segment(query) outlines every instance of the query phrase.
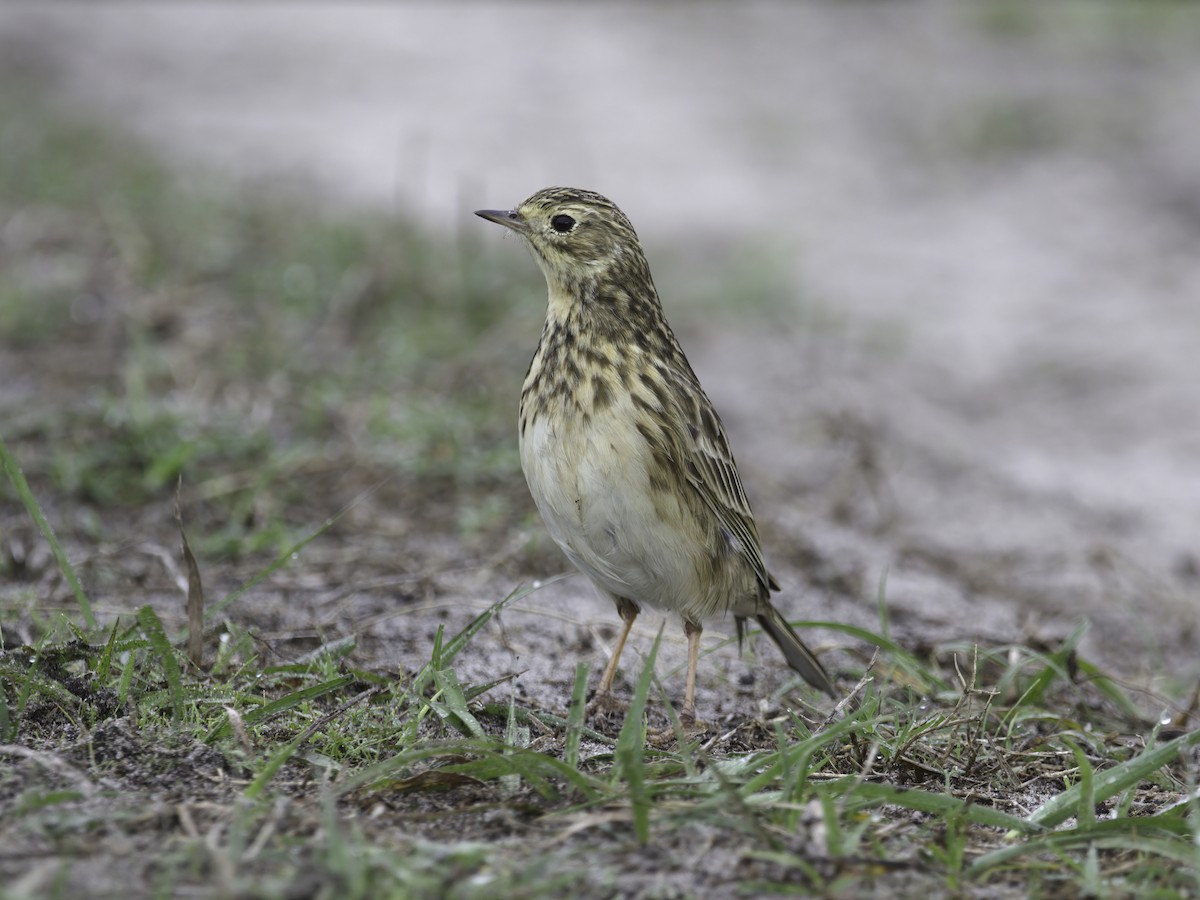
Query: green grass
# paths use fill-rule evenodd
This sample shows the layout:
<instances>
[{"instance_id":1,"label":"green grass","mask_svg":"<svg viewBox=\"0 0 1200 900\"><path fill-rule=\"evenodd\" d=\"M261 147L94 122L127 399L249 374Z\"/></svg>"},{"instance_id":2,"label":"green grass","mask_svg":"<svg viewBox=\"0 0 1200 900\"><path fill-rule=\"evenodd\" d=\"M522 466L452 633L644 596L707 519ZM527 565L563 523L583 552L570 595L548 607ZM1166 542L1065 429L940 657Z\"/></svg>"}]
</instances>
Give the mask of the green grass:
<instances>
[{"instance_id":1,"label":"green grass","mask_svg":"<svg viewBox=\"0 0 1200 900\"><path fill-rule=\"evenodd\" d=\"M916 655L891 637L883 588L876 630L818 622L853 646L878 648L851 703L828 716L787 694L772 714L697 740L683 730L656 675L657 640L635 678L628 715L616 731L594 730L584 712L588 668L575 668L565 716L521 697L509 668L472 681L464 664L530 591L502 597L461 628L439 627L417 656L385 664L386 650L360 648L358 630L290 605L323 591L341 598L377 578L391 591L380 606L416 604L439 574L483 555L496 570L517 553L526 572L539 548L512 543L513 521L529 513L511 439L512 401L542 309L517 295L537 279L511 245L495 260L464 240L437 238L392 217L370 214L334 220L302 203L184 182L108 131L0 97L0 221L7 223L0 277L0 345L38 375L38 404L3 395L4 524L21 542L0 544L0 829L5 883L65 897L95 876L95 860L118 866L133 893L333 897L517 897L695 890L708 879L730 893L1195 896L1200 889L1195 760L1200 733L1154 724L1163 717L1078 652L1083 626L1055 648L944 645ZM181 512L207 594L199 666L188 659L178 582L132 560L178 558L179 529L169 512L181 477ZM709 852L728 863L718 874L703 868ZM626 880L650 871L662 882Z\"/></svg>"},{"instance_id":2,"label":"green grass","mask_svg":"<svg viewBox=\"0 0 1200 900\"><path fill-rule=\"evenodd\" d=\"M490 259L468 241L435 238L392 216L368 213L337 219L296 200L234 192L226 186L176 178L140 148L106 130L49 112L43 106L0 96L0 211L8 225L0 282L0 343L30 366L42 368L60 400L52 415L35 405L7 411L4 437L30 481L86 506L138 508L159 498L186 472L185 494L204 504L199 514L224 526L206 530L201 550L223 554L280 551L311 518L303 505L312 481L344 467L351 451L370 482L386 475L437 482L442 498L493 488L489 515L468 525L485 530L512 512L501 489L516 470L508 386L521 377L542 310L519 293L519 254Z\"/></svg>"},{"instance_id":3,"label":"green grass","mask_svg":"<svg viewBox=\"0 0 1200 900\"><path fill-rule=\"evenodd\" d=\"M492 697L510 676L475 685L461 681L453 664L486 625L525 590L493 604L451 638L438 633L427 662L410 677L357 669L345 661L354 644L344 642L320 648L303 663L263 666L250 642L220 653L208 672L192 670L150 606L96 636L71 625L72 639L7 650L0 660L0 744L43 746L65 723L91 733L121 715L132 718L147 758L167 747L208 745L241 777L223 801L231 820L223 841L203 851L221 856L225 890L252 890L317 876L354 898L409 891L475 896L547 895L582 878L571 858L529 850L528 864L515 864L511 851L479 840L448 844L406 839L389 851L355 823L354 809L412 804L409 798L468 790L493 805L535 815L548 828L593 816L637 844L652 846L697 823L746 837L778 883L834 893L863 883L861 872L899 867L922 872L950 891L1027 882L1053 890L1188 896L1199 887L1195 788L1190 766L1200 729L1166 738L1129 717L1136 704L1083 660L1074 665L1091 676L1074 679L1064 664L1084 632L1077 631L1053 654L1017 647L937 649L966 662L958 684L879 634L843 629L882 648L873 668L902 678L865 677L858 703L824 722L789 715L773 720L773 735L752 752L723 752L699 745L680 729L674 742L648 744L645 711L653 687L657 644L648 654L623 726L614 740L585 728L580 676L566 720ZM29 787L8 803L8 814L34 835L95 819L96 791ZM321 837L269 836L281 804L307 797ZM532 747L530 724L553 737L549 751ZM798 848L794 835L807 828L821 837ZM932 689L919 703L908 686L916 681ZM249 845L259 842L257 864L245 864ZM173 887L192 883L177 872Z\"/></svg>"},{"instance_id":4,"label":"green grass","mask_svg":"<svg viewBox=\"0 0 1200 900\"><path fill-rule=\"evenodd\" d=\"M823 723L787 715L772 722L773 735L752 752L722 752L687 739L648 744L644 712L654 684L655 650L648 655L623 726L614 741L582 727L580 690L565 721L494 697L507 676L482 684L463 683L453 665L484 626L519 594L492 605L453 638L436 640L426 665L410 677L356 669L345 661L349 646L331 647L304 664L262 666L251 656L227 659L207 673L191 671L149 606L94 645L81 640L9 650L0 661L5 689L0 718L5 745L37 746L65 722L93 729L121 714L133 717L148 757L171 745L213 747L240 778L223 802L234 819L214 852L226 854L232 888L261 884L259 867L240 864L252 835L262 835L284 802L309 802L308 815L325 824L311 841L282 833L261 847L271 877L286 880L315 870L353 896L380 896L419 883L473 897L468 884L483 872L494 897L532 891L539 896L580 878L568 858L474 841L449 846L405 839L389 852L358 826L355 809L422 807L418 797L469 792L471 810L485 794L488 806L536 816L545 831L592 817L613 829L608 840L654 846L696 823L747 837L757 858L785 882L818 891L845 890L868 870L901 866L930 875L949 891L1021 881L1086 891L1101 883L1110 894L1153 890L1184 897L1199 888L1195 788L1189 772L1200 730L1163 738L1154 728L1136 735L1103 689L1067 678L1056 660L1030 652L994 671L1023 690L1011 705L977 683L943 691L941 700L916 703L906 687L866 678L858 706ZM88 815L97 798L82 791L29 788L8 804L8 813L33 833L49 832ZM531 722L552 739L548 750L531 745ZM1094 711L1086 722L1062 713L1082 701ZM974 682L992 663L982 652L968 670ZM350 858L366 860L364 871L348 871ZM942 677L928 667L921 673L931 685ZM511 853L527 854L530 866L514 864ZM796 834L816 835L798 847ZM885 652L876 668L891 667Z\"/></svg>"}]
</instances>

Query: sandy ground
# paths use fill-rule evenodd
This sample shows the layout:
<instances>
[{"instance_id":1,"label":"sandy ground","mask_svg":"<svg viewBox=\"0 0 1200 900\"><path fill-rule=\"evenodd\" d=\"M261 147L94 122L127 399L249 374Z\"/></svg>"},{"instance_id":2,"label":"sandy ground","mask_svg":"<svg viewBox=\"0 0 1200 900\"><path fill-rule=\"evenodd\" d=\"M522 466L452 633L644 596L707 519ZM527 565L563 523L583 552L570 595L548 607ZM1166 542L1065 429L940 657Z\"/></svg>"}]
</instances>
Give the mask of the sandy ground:
<instances>
[{"instance_id":1,"label":"sandy ground","mask_svg":"<svg viewBox=\"0 0 1200 900\"><path fill-rule=\"evenodd\" d=\"M1084 649L1136 681L1200 672L1192 623L1197 613L1200 421L1200 178L1200 13L1186 8L1097 16L1071 4L1033 7L925 2L724 6L229 4L5 5L0 14L0 47L44 60L60 94L104 113L161 146L185 170L208 167L252 180L304 176L335 204L391 205L450 233L478 227L468 210L512 204L547 183L577 184L606 192L629 212L651 253L782 263L794 287L774 328L716 334L694 325L685 336L694 365L726 420L792 614L873 624L875 588L886 571L888 603L901 634L960 640L1062 635L1082 615L1095 624ZM669 311L687 305L687 266L656 270ZM579 578L536 595L539 604L592 604Z\"/></svg>"}]
</instances>

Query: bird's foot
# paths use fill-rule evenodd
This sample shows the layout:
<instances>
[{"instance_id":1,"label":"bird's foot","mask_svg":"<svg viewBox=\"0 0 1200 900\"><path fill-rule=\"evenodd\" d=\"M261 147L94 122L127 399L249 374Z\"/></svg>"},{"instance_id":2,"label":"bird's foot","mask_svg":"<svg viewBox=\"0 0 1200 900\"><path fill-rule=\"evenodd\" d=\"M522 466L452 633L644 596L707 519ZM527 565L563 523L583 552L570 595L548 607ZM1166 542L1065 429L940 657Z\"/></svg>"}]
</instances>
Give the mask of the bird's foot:
<instances>
[{"instance_id":1,"label":"bird's foot","mask_svg":"<svg viewBox=\"0 0 1200 900\"><path fill-rule=\"evenodd\" d=\"M629 703L616 697L610 692L597 693L585 706L585 712L588 718L597 715L624 714L628 709Z\"/></svg>"},{"instance_id":2,"label":"bird's foot","mask_svg":"<svg viewBox=\"0 0 1200 900\"><path fill-rule=\"evenodd\" d=\"M695 715L687 716L681 714L679 720L679 729L672 725L659 729L647 731L647 743L651 746L659 749L674 745L675 743L696 738L713 731L713 725L695 717Z\"/></svg>"}]
</instances>

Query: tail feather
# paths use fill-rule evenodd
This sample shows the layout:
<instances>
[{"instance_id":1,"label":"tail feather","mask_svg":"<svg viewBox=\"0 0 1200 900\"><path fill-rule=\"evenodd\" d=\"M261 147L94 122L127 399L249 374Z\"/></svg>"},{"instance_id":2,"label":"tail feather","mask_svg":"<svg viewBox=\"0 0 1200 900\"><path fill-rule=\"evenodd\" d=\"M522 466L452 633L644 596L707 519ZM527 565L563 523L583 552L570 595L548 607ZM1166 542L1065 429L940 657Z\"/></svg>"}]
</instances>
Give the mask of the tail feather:
<instances>
[{"instance_id":1,"label":"tail feather","mask_svg":"<svg viewBox=\"0 0 1200 900\"><path fill-rule=\"evenodd\" d=\"M788 665L812 685L836 700L838 695L831 679L817 658L775 607L766 604L764 610L757 615L758 622L780 649ZM739 622L739 639L742 633Z\"/></svg>"}]
</instances>

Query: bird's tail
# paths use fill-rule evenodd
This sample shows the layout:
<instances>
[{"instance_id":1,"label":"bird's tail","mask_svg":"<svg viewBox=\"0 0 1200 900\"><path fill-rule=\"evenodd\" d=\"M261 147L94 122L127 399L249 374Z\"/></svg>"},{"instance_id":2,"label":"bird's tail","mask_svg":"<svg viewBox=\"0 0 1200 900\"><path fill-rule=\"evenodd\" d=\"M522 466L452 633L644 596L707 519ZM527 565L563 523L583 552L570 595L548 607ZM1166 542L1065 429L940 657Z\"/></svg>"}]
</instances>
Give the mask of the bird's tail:
<instances>
[{"instance_id":1,"label":"bird's tail","mask_svg":"<svg viewBox=\"0 0 1200 900\"><path fill-rule=\"evenodd\" d=\"M817 658L775 607L765 603L765 610L757 615L758 622L780 649L788 665L812 685L836 700L838 695L830 677Z\"/></svg>"}]
</instances>

